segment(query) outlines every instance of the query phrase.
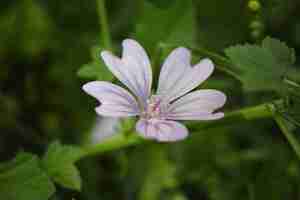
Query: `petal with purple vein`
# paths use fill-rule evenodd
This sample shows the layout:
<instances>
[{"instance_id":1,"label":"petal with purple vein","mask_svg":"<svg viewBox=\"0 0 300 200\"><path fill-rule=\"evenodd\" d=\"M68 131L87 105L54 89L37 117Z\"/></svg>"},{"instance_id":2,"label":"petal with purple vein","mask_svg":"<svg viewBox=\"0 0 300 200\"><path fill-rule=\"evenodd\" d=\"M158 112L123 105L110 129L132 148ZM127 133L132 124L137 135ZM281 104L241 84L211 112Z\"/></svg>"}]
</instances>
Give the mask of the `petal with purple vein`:
<instances>
[{"instance_id":1,"label":"petal with purple vein","mask_svg":"<svg viewBox=\"0 0 300 200\"><path fill-rule=\"evenodd\" d=\"M188 131L186 127L182 124L178 122L166 120L151 119L149 120L145 119L141 119L137 122L136 127L137 132L142 136L142 137L150 139L154 139L161 142L172 142L181 140L185 139L188 135Z\"/></svg>"},{"instance_id":2,"label":"petal with purple vein","mask_svg":"<svg viewBox=\"0 0 300 200\"><path fill-rule=\"evenodd\" d=\"M207 89L199 90L188 94L180 98L169 106L166 116L167 119L178 120L210 120L222 118L224 114L220 112L216 113L212 113L217 109L220 108L226 103L226 98L225 94L219 91L215 90Z\"/></svg>"},{"instance_id":3,"label":"petal with purple vein","mask_svg":"<svg viewBox=\"0 0 300 200\"><path fill-rule=\"evenodd\" d=\"M140 110L137 102L133 96L129 92L122 88L116 85L112 84L108 82L100 81L94 81L87 83L83 86L83 90L90 95L94 97L101 103L96 109L96 111L99 115L115 117L135 116L140 114Z\"/></svg>"}]
</instances>

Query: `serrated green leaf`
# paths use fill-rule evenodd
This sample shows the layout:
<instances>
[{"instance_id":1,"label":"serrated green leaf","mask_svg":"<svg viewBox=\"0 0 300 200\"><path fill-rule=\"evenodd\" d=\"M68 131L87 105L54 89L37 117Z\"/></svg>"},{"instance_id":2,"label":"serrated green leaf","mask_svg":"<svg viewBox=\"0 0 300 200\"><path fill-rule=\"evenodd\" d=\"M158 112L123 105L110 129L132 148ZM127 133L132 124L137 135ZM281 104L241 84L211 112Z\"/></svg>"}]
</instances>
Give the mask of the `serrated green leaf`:
<instances>
[{"instance_id":1,"label":"serrated green leaf","mask_svg":"<svg viewBox=\"0 0 300 200\"><path fill-rule=\"evenodd\" d=\"M142 14L139 18L134 35L135 38L142 43L152 52L159 42L164 42L171 43L177 45L181 45L192 46L195 41L195 19L193 13L193 8L191 0L184 1L180 0L172 1L172 5L166 9L156 7L152 4L147 1L143 1L143 10Z\"/></svg>"},{"instance_id":2,"label":"serrated green leaf","mask_svg":"<svg viewBox=\"0 0 300 200\"><path fill-rule=\"evenodd\" d=\"M226 55L228 56L236 67L239 68L241 72L240 77L243 82L245 89L252 90L275 90L280 92L282 88L282 78L284 74L292 65L294 61L294 55L293 50L289 49L285 44L275 39L267 38L262 42L262 46L246 44L244 45L238 45L230 47L225 50Z\"/></svg>"},{"instance_id":3,"label":"serrated green leaf","mask_svg":"<svg viewBox=\"0 0 300 200\"><path fill-rule=\"evenodd\" d=\"M55 190L55 186L47 175L40 167L39 159L35 156L31 154L27 153L19 153L15 159L6 163L2 163L0 166L0 189L1 199L10 200L46 200L50 198L54 194Z\"/></svg>"},{"instance_id":4,"label":"serrated green leaf","mask_svg":"<svg viewBox=\"0 0 300 200\"><path fill-rule=\"evenodd\" d=\"M266 37L262 42L262 47L270 51L279 64L281 64L284 66L290 66L294 64L296 60L295 53L294 49L290 48L286 45L286 43L279 41L281 40L274 39L270 37Z\"/></svg>"},{"instance_id":5,"label":"serrated green leaf","mask_svg":"<svg viewBox=\"0 0 300 200\"><path fill-rule=\"evenodd\" d=\"M67 145L61 145L58 141L49 146L48 150L43 159L43 164L51 178L57 183L64 187L71 189L77 190L81 190L81 180L79 172L75 165L75 162L83 153L80 148L75 147Z\"/></svg>"}]
</instances>

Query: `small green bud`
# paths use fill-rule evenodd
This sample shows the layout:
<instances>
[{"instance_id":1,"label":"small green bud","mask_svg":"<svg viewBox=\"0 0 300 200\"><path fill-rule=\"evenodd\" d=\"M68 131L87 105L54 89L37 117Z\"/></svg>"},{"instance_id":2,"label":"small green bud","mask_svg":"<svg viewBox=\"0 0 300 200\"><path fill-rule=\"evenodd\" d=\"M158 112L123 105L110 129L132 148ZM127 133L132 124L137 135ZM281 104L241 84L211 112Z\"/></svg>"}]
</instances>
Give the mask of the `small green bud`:
<instances>
[{"instance_id":1,"label":"small green bud","mask_svg":"<svg viewBox=\"0 0 300 200\"><path fill-rule=\"evenodd\" d=\"M255 20L251 22L249 26L251 29L256 29L254 30L259 29L259 30L263 29L264 25L263 23L257 20Z\"/></svg>"},{"instance_id":2,"label":"small green bud","mask_svg":"<svg viewBox=\"0 0 300 200\"><path fill-rule=\"evenodd\" d=\"M261 36L261 31L259 30L253 30L251 33L252 38L257 39Z\"/></svg>"},{"instance_id":3,"label":"small green bud","mask_svg":"<svg viewBox=\"0 0 300 200\"><path fill-rule=\"evenodd\" d=\"M250 0L248 3L248 8L252 11L256 12L260 10L261 9L261 5L259 1L255 0Z\"/></svg>"}]
</instances>

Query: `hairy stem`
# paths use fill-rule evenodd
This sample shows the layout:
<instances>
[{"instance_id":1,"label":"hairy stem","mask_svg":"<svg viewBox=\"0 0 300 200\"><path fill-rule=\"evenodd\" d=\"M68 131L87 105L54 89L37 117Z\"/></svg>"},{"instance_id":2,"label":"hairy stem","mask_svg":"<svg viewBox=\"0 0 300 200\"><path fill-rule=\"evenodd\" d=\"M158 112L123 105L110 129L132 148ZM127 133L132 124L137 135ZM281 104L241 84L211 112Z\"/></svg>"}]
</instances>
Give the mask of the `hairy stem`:
<instances>
[{"instance_id":1,"label":"hairy stem","mask_svg":"<svg viewBox=\"0 0 300 200\"><path fill-rule=\"evenodd\" d=\"M121 133L119 133L104 141L100 143L95 145L91 145L84 147L83 148L84 152L85 152L82 156L82 157L98 155L98 154L103 153L110 151L116 150L121 148L130 146L135 145L139 143L145 142L145 140L135 133L130 134L129 136Z\"/></svg>"},{"instance_id":2,"label":"hairy stem","mask_svg":"<svg viewBox=\"0 0 300 200\"><path fill-rule=\"evenodd\" d=\"M237 123L241 121L248 121L255 120L263 118L270 118L274 115L270 109L270 105L271 107L272 103L266 103L258 105L240 109L236 111L228 112L230 113L225 114L224 118L221 119L217 121L211 121L199 123L195 122L190 122L186 125L190 126L190 130L193 132L194 131L204 130L207 129L214 128L217 126L221 126L232 125L233 123Z\"/></svg>"},{"instance_id":3,"label":"hairy stem","mask_svg":"<svg viewBox=\"0 0 300 200\"><path fill-rule=\"evenodd\" d=\"M291 133L286 124L283 117L282 117L278 114L275 113L274 116L274 118L278 125L281 130L281 131L286 138L288 142L291 146L292 148L295 152L299 159L300 159L300 145L298 141L293 134L294 133Z\"/></svg>"},{"instance_id":4,"label":"hairy stem","mask_svg":"<svg viewBox=\"0 0 300 200\"><path fill-rule=\"evenodd\" d=\"M108 22L106 9L105 4L105 0L96 0L97 6L97 13L98 11L99 20L101 31L101 37L103 44L103 46L105 49L112 50L112 44L111 39Z\"/></svg>"},{"instance_id":5,"label":"hairy stem","mask_svg":"<svg viewBox=\"0 0 300 200\"><path fill-rule=\"evenodd\" d=\"M222 119L217 121L206 123L197 123L196 128L192 128L192 123L186 125L191 127L191 131L196 130L202 129L206 129L210 127L222 126L223 125L235 123L239 121L248 120L254 120L264 118L269 118L274 116L269 108L269 106L273 104L263 104L242 109L225 114L225 117ZM92 156L107 152L114 150L121 149L121 148L139 144L143 144L148 141L142 138L136 133L133 130L132 133L129 135L122 133L117 134L111 138L107 139L101 143L94 145L90 145L82 148L85 153L78 159L80 159L88 156Z\"/></svg>"}]
</instances>

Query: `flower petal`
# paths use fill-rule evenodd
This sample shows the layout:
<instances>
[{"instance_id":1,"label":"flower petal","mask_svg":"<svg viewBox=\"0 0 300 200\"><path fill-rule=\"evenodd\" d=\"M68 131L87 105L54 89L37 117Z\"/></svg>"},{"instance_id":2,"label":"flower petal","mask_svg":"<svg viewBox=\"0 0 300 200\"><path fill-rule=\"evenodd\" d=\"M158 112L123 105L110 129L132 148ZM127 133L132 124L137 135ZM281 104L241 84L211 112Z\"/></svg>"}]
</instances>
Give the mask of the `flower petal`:
<instances>
[{"instance_id":1,"label":"flower petal","mask_svg":"<svg viewBox=\"0 0 300 200\"><path fill-rule=\"evenodd\" d=\"M150 139L154 139L161 142L170 142L177 141L185 139L188 135L188 131L186 127L182 124L174 121L163 120L153 119L148 120L144 119L140 119L137 123L136 125L136 129L137 131L142 137Z\"/></svg>"},{"instance_id":2,"label":"flower petal","mask_svg":"<svg viewBox=\"0 0 300 200\"><path fill-rule=\"evenodd\" d=\"M121 119L116 117L98 117L91 132L90 143L94 144L101 143L105 140L119 133L119 131L121 124Z\"/></svg>"},{"instance_id":3,"label":"flower petal","mask_svg":"<svg viewBox=\"0 0 300 200\"><path fill-rule=\"evenodd\" d=\"M199 63L192 67L190 63L190 54L187 49L181 51L180 48L173 51L167 59L165 63L162 68L162 74L159 80L159 84L157 92L158 95L161 95L165 102L169 102L185 94L190 91L196 87L208 78L212 73L214 69L214 65L210 59L202 59Z\"/></svg>"},{"instance_id":4,"label":"flower petal","mask_svg":"<svg viewBox=\"0 0 300 200\"><path fill-rule=\"evenodd\" d=\"M152 71L149 59L144 49L135 41L130 39L127 39L122 42L123 47L123 51L121 59L115 56L107 51L102 51L101 55L104 61L112 73L125 85L134 93L143 106L145 106L147 100L150 95L151 90L152 78Z\"/></svg>"},{"instance_id":5,"label":"flower petal","mask_svg":"<svg viewBox=\"0 0 300 200\"><path fill-rule=\"evenodd\" d=\"M180 98L169 106L166 116L167 119L178 120L210 120L222 118L224 114L220 112L216 113L212 113L217 109L220 108L226 103L226 98L225 94L216 90L207 89L203 90L199 90L188 94Z\"/></svg>"},{"instance_id":6,"label":"flower petal","mask_svg":"<svg viewBox=\"0 0 300 200\"><path fill-rule=\"evenodd\" d=\"M161 69L159 77L159 82L158 86L157 93L162 94L166 94L178 80L180 80L185 72L190 66L191 55L188 49L181 47L174 49L166 59Z\"/></svg>"},{"instance_id":7,"label":"flower petal","mask_svg":"<svg viewBox=\"0 0 300 200\"><path fill-rule=\"evenodd\" d=\"M112 84L108 82L100 81L93 81L88 83L83 86L83 90L90 95L94 97L99 101L100 101L101 105L96 108L96 111L99 115L115 117L134 116L139 115L140 111L137 103L135 99L129 92L122 88L116 85Z\"/></svg>"}]
</instances>

